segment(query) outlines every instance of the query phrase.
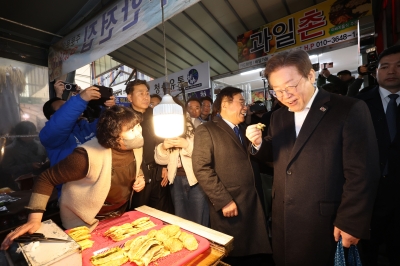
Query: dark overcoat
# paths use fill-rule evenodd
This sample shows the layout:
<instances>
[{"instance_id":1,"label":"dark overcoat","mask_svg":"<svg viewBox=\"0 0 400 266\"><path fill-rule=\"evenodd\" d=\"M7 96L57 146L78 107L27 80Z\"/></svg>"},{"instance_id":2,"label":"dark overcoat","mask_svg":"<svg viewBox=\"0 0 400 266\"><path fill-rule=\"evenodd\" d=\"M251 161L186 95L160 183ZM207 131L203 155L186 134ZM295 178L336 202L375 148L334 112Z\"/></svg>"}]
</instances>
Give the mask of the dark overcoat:
<instances>
[{"instance_id":1,"label":"dark overcoat","mask_svg":"<svg viewBox=\"0 0 400 266\"><path fill-rule=\"evenodd\" d=\"M358 100L333 94L320 90L317 94L299 133L296 139L294 115L287 107L281 108L272 114L269 132L256 156L263 160L274 161L274 182L272 192L273 199L272 214L272 243L274 258L277 265L304 265L311 266L332 265L336 248L333 234L334 226L358 238L369 238L370 222L379 174L378 151L373 125L366 104Z\"/></svg>"},{"instance_id":2,"label":"dark overcoat","mask_svg":"<svg viewBox=\"0 0 400 266\"><path fill-rule=\"evenodd\" d=\"M234 249L230 252L229 256L243 256L262 253L271 253L271 250L266 229L266 224L261 203L256 190L253 171L248 152L241 143L230 126L218 116L214 121L202 124L196 130L194 140L194 147L192 157L192 161L194 173L199 183L209 198L211 228L234 237ZM238 208L238 216L234 217L224 217L222 213L222 208L228 204L233 199Z\"/></svg>"},{"instance_id":3,"label":"dark overcoat","mask_svg":"<svg viewBox=\"0 0 400 266\"><path fill-rule=\"evenodd\" d=\"M368 92L357 95L357 98L364 100L369 108L374 126L379 149L380 168L381 172L377 196L375 203L374 215L379 216L387 215L395 211L400 212L400 195L399 191L400 187L400 169L399 165L400 161L400 105L397 109L397 133L392 143L391 140L385 113L379 91L379 86L377 86ZM388 164L387 173L384 173L385 167Z\"/></svg>"}]
</instances>

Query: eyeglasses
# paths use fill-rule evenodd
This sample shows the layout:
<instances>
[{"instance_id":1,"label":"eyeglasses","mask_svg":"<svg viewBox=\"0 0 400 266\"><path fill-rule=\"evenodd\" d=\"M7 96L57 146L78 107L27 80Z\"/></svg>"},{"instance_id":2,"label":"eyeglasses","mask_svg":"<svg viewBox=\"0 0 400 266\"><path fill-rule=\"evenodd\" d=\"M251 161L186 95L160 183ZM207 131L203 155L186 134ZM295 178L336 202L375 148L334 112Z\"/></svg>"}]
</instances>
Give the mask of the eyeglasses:
<instances>
[{"instance_id":1,"label":"eyeglasses","mask_svg":"<svg viewBox=\"0 0 400 266\"><path fill-rule=\"evenodd\" d=\"M297 87L302 79L304 78L302 76L301 78L297 84L298 85L292 86L288 86L283 90L275 90L270 86L268 86L269 90L269 91L271 94L273 96L277 98L282 98L283 96L283 92L286 92L288 94L294 94L292 93L296 92Z\"/></svg>"}]
</instances>

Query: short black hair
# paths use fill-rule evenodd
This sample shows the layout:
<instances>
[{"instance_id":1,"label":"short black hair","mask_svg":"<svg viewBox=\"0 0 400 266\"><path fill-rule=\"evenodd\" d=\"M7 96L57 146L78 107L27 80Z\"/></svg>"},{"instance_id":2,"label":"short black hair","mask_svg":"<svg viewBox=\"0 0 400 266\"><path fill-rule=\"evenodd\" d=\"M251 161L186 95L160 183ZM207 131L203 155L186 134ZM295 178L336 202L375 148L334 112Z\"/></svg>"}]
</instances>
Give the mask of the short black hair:
<instances>
[{"instance_id":1,"label":"short black hair","mask_svg":"<svg viewBox=\"0 0 400 266\"><path fill-rule=\"evenodd\" d=\"M343 71L339 71L337 74L337 76L342 75L346 75L346 74L351 76L353 74L348 70L341 70Z\"/></svg>"},{"instance_id":2,"label":"short black hair","mask_svg":"<svg viewBox=\"0 0 400 266\"><path fill-rule=\"evenodd\" d=\"M236 94L239 94L243 92L243 90L235 87L225 87L225 88L221 90L216 99L213 105L213 112L220 113L221 111L222 100L226 97L231 101Z\"/></svg>"},{"instance_id":3,"label":"short black hair","mask_svg":"<svg viewBox=\"0 0 400 266\"><path fill-rule=\"evenodd\" d=\"M60 100L63 101L65 101L64 100L58 97L54 97L46 102L43 106L43 113L47 120L50 120L50 117L56 112L52 106L53 103Z\"/></svg>"},{"instance_id":4,"label":"short black hair","mask_svg":"<svg viewBox=\"0 0 400 266\"><path fill-rule=\"evenodd\" d=\"M150 94L150 98L157 98L161 101L162 101L162 97L160 95L156 94L152 94L151 96Z\"/></svg>"},{"instance_id":5,"label":"short black hair","mask_svg":"<svg viewBox=\"0 0 400 266\"><path fill-rule=\"evenodd\" d=\"M194 97L193 97L189 99L188 99L185 105L185 107L186 109L189 103L190 102L194 101L198 102L201 107L201 103L199 99Z\"/></svg>"},{"instance_id":6,"label":"short black hair","mask_svg":"<svg viewBox=\"0 0 400 266\"><path fill-rule=\"evenodd\" d=\"M131 94L133 92L134 88L134 86L143 84L144 85L146 86L149 91L150 89L150 87L146 80L135 79L135 80L128 82L128 84L126 86L125 90L126 94Z\"/></svg>"},{"instance_id":7,"label":"short black hair","mask_svg":"<svg viewBox=\"0 0 400 266\"><path fill-rule=\"evenodd\" d=\"M378 64L379 64L382 58L389 55L394 54L400 53L400 45L394 45L396 46L392 46L386 49L379 55L378 60Z\"/></svg>"},{"instance_id":8,"label":"short black hair","mask_svg":"<svg viewBox=\"0 0 400 266\"><path fill-rule=\"evenodd\" d=\"M213 104L213 100L210 98L212 97L206 96L200 98L200 100L202 104L204 100L208 101L212 104Z\"/></svg>"}]
</instances>

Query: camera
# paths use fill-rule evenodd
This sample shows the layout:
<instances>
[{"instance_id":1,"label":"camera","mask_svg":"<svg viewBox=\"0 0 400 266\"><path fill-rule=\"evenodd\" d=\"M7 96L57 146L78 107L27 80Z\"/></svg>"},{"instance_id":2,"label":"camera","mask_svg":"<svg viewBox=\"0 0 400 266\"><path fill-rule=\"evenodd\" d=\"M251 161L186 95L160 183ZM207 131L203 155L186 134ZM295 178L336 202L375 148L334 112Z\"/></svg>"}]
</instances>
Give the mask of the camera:
<instances>
[{"instance_id":1,"label":"camera","mask_svg":"<svg viewBox=\"0 0 400 266\"><path fill-rule=\"evenodd\" d=\"M264 111L266 110L266 106L265 106L264 102L255 102L253 106L252 104L250 107L250 111L253 112Z\"/></svg>"},{"instance_id":2,"label":"camera","mask_svg":"<svg viewBox=\"0 0 400 266\"><path fill-rule=\"evenodd\" d=\"M361 75L365 75L373 73L375 73L378 66L378 55L375 48L370 48L372 49L367 50L367 64L365 65L367 68L367 72L360 72L360 67L358 67L358 73Z\"/></svg>"},{"instance_id":3,"label":"camera","mask_svg":"<svg viewBox=\"0 0 400 266\"><path fill-rule=\"evenodd\" d=\"M331 63L323 63L322 62L321 67L323 70L327 70L329 68L333 68L333 62L329 62Z\"/></svg>"},{"instance_id":4,"label":"camera","mask_svg":"<svg viewBox=\"0 0 400 266\"><path fill-rule=\"evenodd\" d=\"M96 100L91 100L88 105L92 106L97 105L103 105L105 101L109 100L112 95L113 97L113 90L112 88L98 85L92 85L95 87L99 88L99 91L101 95L101 98Z\"/></svg>"},{"instance_id":5,"label":"camera","mask_svg":"<svg viewBox=\"0 0 400 266\"><path fill-rule=\"evenodd\" d=\"M320 71L320 64L318 63L314 63L316 64L312 64L312 66L313 70L317 72L318 71Z\"/></svg>"},{"instance_id":6,"label":"camera","mask_svg":"<svg viewBox=\"0 0 400 266\"><path fill-rule=\"evenodd\" d=\"M63 82L64 86L64 89L67 91L76 92L77 90L77 84L70 83L66 82Z\"/></svg>"}]
</instances>

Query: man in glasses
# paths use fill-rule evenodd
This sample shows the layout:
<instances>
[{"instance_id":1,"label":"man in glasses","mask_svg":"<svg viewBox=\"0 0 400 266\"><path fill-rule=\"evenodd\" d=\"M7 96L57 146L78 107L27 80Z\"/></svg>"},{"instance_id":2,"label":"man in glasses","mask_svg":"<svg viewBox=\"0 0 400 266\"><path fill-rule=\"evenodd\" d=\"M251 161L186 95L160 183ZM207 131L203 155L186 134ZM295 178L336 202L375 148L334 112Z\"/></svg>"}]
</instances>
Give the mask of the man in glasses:
<instances>
[{"instance_id":1,"label":"man in glasses","mask_svg":"<svg viewBox=\"0 0 400 266\"><path fill-rule=\"evenodd\" d=\"M356 245L360 239L369 238L370 221L379 173L378 150L372 122L367 106L364 102L319 90L314 87L315 73L307 53L301 50L277 54L268 61L265 72L272 93L284 106L272 114L268 135L263 140L260 129L253 125L247 128L246 135L252 143L252 153L264 161L274 162L274 182L272 192L273 201L272 212L272 242L274 258L277 265L333 265L337 241L341 237L344 246Z\"/></svg>"}]
</instances>

